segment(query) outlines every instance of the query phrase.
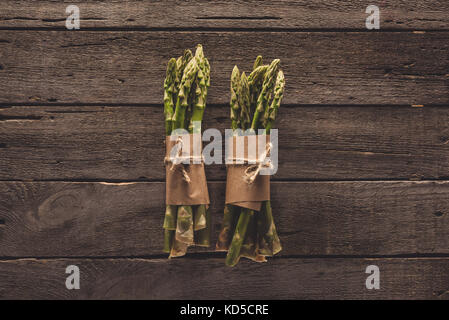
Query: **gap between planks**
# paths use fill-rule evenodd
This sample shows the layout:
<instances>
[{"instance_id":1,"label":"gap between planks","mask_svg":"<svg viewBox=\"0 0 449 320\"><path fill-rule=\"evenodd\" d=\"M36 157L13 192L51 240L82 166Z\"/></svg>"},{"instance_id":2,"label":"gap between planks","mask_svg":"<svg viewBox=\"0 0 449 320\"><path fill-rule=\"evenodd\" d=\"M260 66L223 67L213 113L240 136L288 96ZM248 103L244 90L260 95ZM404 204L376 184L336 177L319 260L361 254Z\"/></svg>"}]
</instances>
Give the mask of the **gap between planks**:
<instances>
[{"instance_id":1,"label":"gap between planks","mask_svg":"<svg viewBox=\"0 0 449 320\"><path fill-rule=\"evenodd\" d=\"M123 108L132 107L157 108L163 109L163 104L139 103L86 103L80 102L74 103L28 102L13 102L4 102L0 103L0 110L15 107L114 107L118 108L123 107ZM424 104L420 105L410 104L337 104L321 104L282 104L282 108L309 108L313 107L320 108L320 107L324 108L333 107L338 108L343 107L366 108L372 108L376 107L387 108L414 108L418 107L422 108L429 107L440 107L445 108L449 107L449 104L445 103L439 104ZM211 103L206 106L212 108L228 108L230 104ZM77 112L82 113L82 110Z\"/></svg>"},{"instance_id":2,"label":"gap between planks","mask_svg":"<svg viewBox=\"0 0 449 320\"><path fill-rule=\"evenodd\" d=\"M77 32L106 32L110 31L115 32L170 32L221 32L225 33L240 32L262 33L262 32L285 33L320 33L324 32L353 33L388 33L392 32L399 33L415 33L438 32L448 32L449 30L445 28L439 29L430 28L428 29L418 29L412 28L402 29L384 28L372 30L369 30L365 28L272 28L265 28L223 27L216 27L218 28L208 27L203 28L201 27L84 27L77 30L69 30L64 26L60 26L56 27L0 27L0 31L54 31Z\"/></svg>"},{"instance_id":3,"label":"gap between planks","mask_svg":"<svg viewBox=\"0 0 449 320\"><path fill-rule=\"evenodd\" d=\"M361 179L356 178L352 179L351 178L345 179L308 179L294 178L290 179L286 178L277 179L274 177L271 181L274 183L305 183L303 182L312 183L341 183L364 182L408 182L421 183L438 182L445 183L449 182L449 177L436 178L414 179L393 178L387 179L383 178ZM99 183L99 184L123 186L140 183L165 183L165 179L151 179L146 179L133 180L119 179L19 179L15 180L7 179L0 179L0 182L7 183L13 183L17 182L24 183L32 182L41 183ZM207 183L226 182L226 179L207 179ZM225 164L218 165L211 165L213 166L221 166Z\"/></svg>"},{"instance_id":4,"label":"gap between planks","mask_svg":"<svg viewBox=\"0 0 449 320\"><path fill-rule=\"evenodd\" d=\"M403 259L434 259L449 258L449 253L443 253L421 254L415 254L380 255L289 255L268 257L270 260L274 259L278 260L295 259L314 259L318 260L323 259L384 259L388 260ZM153 255L121 256L42 256L36 257L32 256L16 257L7 257L9 256L0 257L0 261L8 262L9 261L27 261L31 260L40 261L75 260L158 260L169 260L167 254L155 254ZM226 257L226 252L191 252L180 258L172 258L175 260L181 260L185 259L190 260L197 260L220 259Z\"/></svg>"}]
</instances>

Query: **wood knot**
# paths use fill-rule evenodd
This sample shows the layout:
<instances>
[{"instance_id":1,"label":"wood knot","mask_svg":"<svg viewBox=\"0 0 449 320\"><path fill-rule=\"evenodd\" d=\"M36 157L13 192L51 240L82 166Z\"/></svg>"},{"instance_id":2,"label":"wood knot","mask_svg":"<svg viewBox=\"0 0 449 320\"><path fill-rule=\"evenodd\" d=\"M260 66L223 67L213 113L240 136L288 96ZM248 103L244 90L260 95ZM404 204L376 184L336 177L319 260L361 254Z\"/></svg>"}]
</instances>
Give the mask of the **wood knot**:
<instances>
[{"instance_id":1,"label":"wood knot","mask_svg":"<svg viewBox=\"0 0 449 320\"><path fill-rule=\"evenodd\" d=\"M437 211L433 213L435 216L440 217L444 215L444 212L438 211Z\"/></svg>"},{"instance_id":2,"label":"wood knot","mask_svg":"<svg viewBox=\"0 0 449 320\"><path fill-rule=\"evenodd\" d=\"M37 218L40 222L40 226L52 226L61 225L69 221L80 218L84 213L83 199L86 197L82 190L77 190L73 189L71 190L66 190L60 191L52 195L43 202L38 208L38 213Z\"/></svg>"}]
</instances>

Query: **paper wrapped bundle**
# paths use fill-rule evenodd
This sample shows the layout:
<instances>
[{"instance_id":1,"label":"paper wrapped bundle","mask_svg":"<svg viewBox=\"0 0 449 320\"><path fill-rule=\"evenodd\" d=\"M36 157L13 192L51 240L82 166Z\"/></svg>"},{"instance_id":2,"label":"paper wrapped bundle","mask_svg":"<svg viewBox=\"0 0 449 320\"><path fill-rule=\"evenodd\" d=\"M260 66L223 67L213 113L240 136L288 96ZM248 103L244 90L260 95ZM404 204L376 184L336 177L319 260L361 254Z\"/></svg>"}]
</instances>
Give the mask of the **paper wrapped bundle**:
<instances>
[{"instance_id":1,"label":"paper wrapped bundle","mask_svg":"<svg viewBox=\"0 0 449 320\"><path fill-rule=\"evenodd\" d=\"M277 234L272 214L270 196L270 176L262 174L261 170L270 166L268 159L272 146L269 135L276 116L283 95L285 83L283 72L279 68L279 59L274 60L270 65L262 65L262 57L259 56L249 77L243 72L241 76L237 66L233 70L231 78L231 127L234 133L233 149L228 151L234 161L242 164L232 164L227 166L226 203L221 231L216 246L216 251L227 251L226 263L229 267L236 265L242 256L258 262L265 262L267 256L271 256L281 251L280 239ZM236 146L243 146L243 157L236 154ZM250 136L242 136L242 131L249 130ZM261 131L262 135L255 135Z\"/></svg>"},{"instance_id":2,"label":"paper wrapped bundle","mask_svg":"<svg viewBox=\"0 0 449 320\"><path fill-rule=\"evenodd\" d=\"M164 223L164 252L169 253L169 257L185 256L187 248L192 245L210 246L210 214L208 210L209 198L203 162L201 156L201 123L206 105L207 90L210 85L210 68L208 60L204 56L202 46L198 45L194 57L189 49L178 59L171 59L168 64L166 78L164 84L164 106L166 137L166 155L165 159L166 171L166 209Z\"/></svg>"}]
</instances>

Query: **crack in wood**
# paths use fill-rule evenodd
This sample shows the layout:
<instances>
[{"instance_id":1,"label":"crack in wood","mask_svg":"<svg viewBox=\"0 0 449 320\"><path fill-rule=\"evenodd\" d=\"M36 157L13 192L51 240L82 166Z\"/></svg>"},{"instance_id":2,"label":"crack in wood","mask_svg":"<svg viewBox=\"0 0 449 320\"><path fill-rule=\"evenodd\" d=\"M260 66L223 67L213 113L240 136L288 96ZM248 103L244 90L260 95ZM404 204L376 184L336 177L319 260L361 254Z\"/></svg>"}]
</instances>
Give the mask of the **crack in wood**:
<instances>
[{"instance_id":1,"label":"crack in wood","mask_svg":"<svg viewBox=\"0 0 449 320\"><path fill-rule=\"evenodd\" d=\"M18 20L33 21L37 21L40 19L35 18L20 16L16 16L18 17L8 17L10 18L4 17L0 18L1 21L5 21Z\"/></svg>"},{"instance_id":2,"label":"crack in wood","mask_svg":"<svg viewBox=\"0 0 449 320\"><path fill-rule=\"evenodd\" d=\"M392 261L405 259L410 260L439 259L449 259L449 255L444 253L439 254L408 254L386 255L361 255L331 254L316 254L294 255L282 255L271 257L269 258L279 260L304 259L312 259L316 260L331 259L383 259ZM167 254L161 253L163 254L140 255L130 256L116 256L112 255L108 256L16 256L0 256L0 262L21 261L34 261L47 262L61 260L79 260L100 261L104 260L109 261L115 260L142 261L160 260L168 263L171 261L167 258ZM182 259L189 260L222 259L226 254L225 252L213 251L209 251L205 252L190 252ZM449 292L449 291L441 291L436 294L444 295Z\"/></svg>"},{"instance_id":3,"label":"crack in wood","mask_svg":"<svg viewBox=\"0 0 449 320\"><path fill-rule=\"evenodd\" d=\"M98 42L100 43L93 43L75 44L61 45L60 48L64 48L79 47L97 46L104 46L108 44L104 43Z\"/></svg>"},{"instance_id":4,"label":"crack in wood","mask_svg":"<svg viewBox=\"0 0 449 320\"><path fill-rule=\"evenodd\" d=\"M54 114L70 114L87 113L97 113L102 111L100 110L93 111L91 110L46 110L43 112Z\"/></svg>"},{"instance_id":5,"label":"crack in wood","mask_svg":"<svg viewBox=\"0 0 449 320\"><path fill-rule=\"evenodd\" d=\"M62 18L52 18L54 19L46 18L40 20L43 22L62 22L66 20L68 18L64 17ZM80 20L81 22L86 21L104 21L108 19L97 17L88 17L86 18L80 18Z\"/></svg>"},{"instance_id":6,"label":"crack in wood","mask_svg":"<svg viewBox=\"0 0 449 320\"><path fill-rule=\"evenodd\" d=\"M125 36L121 37L116 37L108 38L104 39L105 42L90 43L72 44L62 45L59 47L63 48L78 47L97 46L102 46L107 45L107 42L111 42L119 40L130 41L132 40L127 37L123 37Z\"/></svg>"},{"instance_id":7,"label":"crack in wood","mask_svg":"<svg viewBox=\"0 0 449 320\"><path fill-rule=\"evenodd\" d=\"M238 17L234 16L206 16L204 17L195 17L195 19L200 20L282 20L282 18L281 17L273 16L242 16Z\"/></svg>"},{"instance_id":8,"label":"crack in wood","mask_svg":"<svg viewBox=\"0 0 449 320\"><path fill-rule=\"evenodd\" d=\"M40 116L30 115L24 116L20 116L8 115L0 114L0 121L31 121L40 120L44 117Z\"/></svg>"}]
</instances>

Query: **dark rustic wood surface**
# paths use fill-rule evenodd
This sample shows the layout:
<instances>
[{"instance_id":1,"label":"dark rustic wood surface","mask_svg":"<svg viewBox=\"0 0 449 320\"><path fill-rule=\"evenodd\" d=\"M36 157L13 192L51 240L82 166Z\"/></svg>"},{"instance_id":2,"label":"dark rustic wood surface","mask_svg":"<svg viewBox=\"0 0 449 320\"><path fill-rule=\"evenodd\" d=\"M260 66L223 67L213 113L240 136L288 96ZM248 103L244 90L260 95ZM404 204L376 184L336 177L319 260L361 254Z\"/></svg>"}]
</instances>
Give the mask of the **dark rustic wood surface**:
<instances>
[{"instance_id":1,"label":"dark rustic wood surface","mask_svg":"<svg viewBox=\"0 0 449 320\"><path fill-rule=\"evenodd\" d=\"M312 29L333 29L338 28L365 29L366 7L371 4L377 4L381 9L381 27L387 29L426 29L449 29L449 2L442 0L388 1L374 2L365 0L340 1L336 0L324 1L320 0L224 1L197 0L191 1L153 1L129 0L113 1L79 0L75 1L67 0L39 1L19 0L3 0L0 4L0 28L34 28L38 27L63 28L66 19L65 8L70 4L79 5L82 28L235 28Z\"/></svg>"},{"instance_id":2,"label":"dark rustic wood surface","mask_svg":"<svg viewBox=\"0 0 449 320\"><path fill-rule=\"evenodd\" d=\"M166 64L170 57L182 55L184 48L194 48L197 43L202 43L211 63L211 86L207 101L211 104L225 104L229 102L229 76L235 63L243 70L251 68L256 55L261 54L267 59L280 58L287 78L284 104L448 104L449 32L281 32L161 32L93 31L0 31L0 42L1 60L0 81L2 88L0 103L76 103L161 104Z\"/></svg>"},{"instance_id":3,"label":"dark rustic wood surface","mask_svg":"<svg viewBox=\"0 0 449 320\"><path fill-rule=\"evenodd\" d=\"M271 192L275 218L284 249L279 255L357 255L361 256L411 254L449 254L449 182L273 182ZM3 182L0 186L0 220L4 222L0 229L0 256L17 257L147 256L161 254L165 187L164 183L127 183ZM224 199L224 182L210 182L209 186L214 229L214 243L221 222ZM214 251L200 248L199 252Z\"/></svg>"},{"instance_id":4,"label":"dark rustic wood surface","mask_svg":"<svg viewBox=\"0 0 449 320\"><path fill-rule=\"evenodd\" d=\"M107 259L103 260L79 259L28 259L0 261L0 297L62 299L150 299L242 299L320 299L447 299L449 295L447 290L449 283L449 258L390 259L386 258L363 259L357 258L328 258L312 259L277 258L267 263L259 264L243 261L233 269L223 266L223 259L210 258L206 263L201 259L183 258L185 259ZM80 282L80 290L64 290L66 266L76 264L84 278ZM369 290L365 289L366 269L368 265L378 265L382 273L382 288L378 290Z\"/></svg>"},{"instance_id":5,"label":"dark rustic wood surface","mask_svg":"<svg viewBox=\"0 0 449 320\"><path fill-rule=\"evenodd\" d=\"M449 109L445 107L429 107L419 108L391 106L373 106L305 107L282 106L279 112L279 171L272 179L293 180L403 179L443 179L449 177ZM18 106L0 109L0 160L4 169L0 171L0 180L101 180L162 181L166 178L163 163L164 150L162 106L145 107L55 106ZM230 127L229 106L212 106L206 109L204 127L223 129ZM212 180L225 179L225 167L221 165L207 166L207 177Z\"/></svg>"},{"instance_id":6,"label":"dark rustic wood surface","mask_svg":"<svg viewBox=\"0 0 449 320\"><path fill-rule=\"evenodd\" d=\"M5 0L0 2L0 224L0 298L39 298L78 299L82 298L251 299L343 299L449 299L449 107L449 2L440 0L380 2L381 30L368 32L365 27L367 1L291 1L147 1L127 0L105 1L76 1L81 10L81 31L65 31L65 9L72 1ZM212 65L212 81L204 127L228 128L229 75L234 64L247 71L256 55L281 59L288 86L277 124L280 129L280 167L272 185L273 208L284 250L264 265L243 260L235 269L224 267L224 254L208 249L191 249L185 258L167 260L161 251L164 198L162 103L162 85L167 59L201 42ZM225 167L216 165L207 168L212 205L214 240L222 219ZM81 267L81 291L65 289L66 267L72 263ZM365 289L366 267L372 263L381 269L381 290Z\"/></svg>"}]
</instances>

